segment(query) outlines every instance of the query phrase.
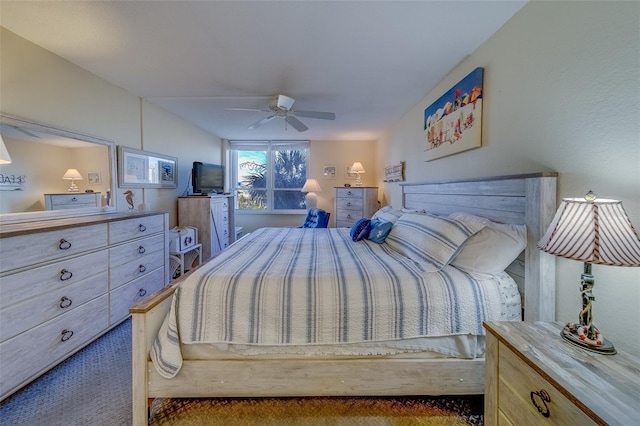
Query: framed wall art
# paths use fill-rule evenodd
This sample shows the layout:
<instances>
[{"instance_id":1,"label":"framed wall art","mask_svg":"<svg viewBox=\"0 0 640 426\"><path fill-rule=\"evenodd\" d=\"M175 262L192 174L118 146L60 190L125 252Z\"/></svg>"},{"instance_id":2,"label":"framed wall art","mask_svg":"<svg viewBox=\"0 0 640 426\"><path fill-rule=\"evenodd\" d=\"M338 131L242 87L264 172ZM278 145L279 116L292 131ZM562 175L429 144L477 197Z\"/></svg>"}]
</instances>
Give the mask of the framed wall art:
<instances>
[{"instance_id":1,"label":"framed wall art","mask_svg":"<svg viewBox=\"0 0 640 426\"><path fill-rule=\"evenodd\" d=\"M336 166L330 165L332 166L323 166L323 175L324 179L336 179Z\"/></svg>"},{"instance_id":2,"label":"framed wall art","mask_svg":"<svg viewBox=\"0 0 640 426\"><path fill-rule=\"evenodd\" d=\"M88 181L88 185L101 185L101 177L100 172L88 172L88 176L87 177Z\"/></svg>"},{"instance_id":3,"label":"framed wall art","mask_svg":"<svg viewBox=\"0 0 640 426\"><path fill-rule=\"evenodd\" d=\"M483 68L477 68L445 93L437 100L425 109L423 126L426 145L425 149L426 161L429 161L480 147L482 142L483 73Z\"/></svg>"},{"instance_id":4,"label":"framed wall art","mask_svg":"<svg viewBox=\"0 0 640 426\"><path fill-rule=\"evenodd\" d=\"M126 147L118 145L118 176L119 186L125 188L177 188L177 158L136 149Z\"/></svg>"}]
</instances>

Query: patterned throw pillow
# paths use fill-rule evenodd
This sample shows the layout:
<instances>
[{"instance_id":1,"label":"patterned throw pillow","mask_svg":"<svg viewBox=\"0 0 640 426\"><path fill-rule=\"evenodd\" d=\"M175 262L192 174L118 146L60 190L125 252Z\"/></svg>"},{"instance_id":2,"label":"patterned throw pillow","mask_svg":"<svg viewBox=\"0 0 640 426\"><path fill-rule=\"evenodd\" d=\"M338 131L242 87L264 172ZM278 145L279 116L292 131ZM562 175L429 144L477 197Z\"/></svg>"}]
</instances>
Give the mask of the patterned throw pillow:
<instances>
[{"instance_id":1,"label":"patterned throw pillow","mask_svg":"<svg viewBox=\"0 0 640 426\"><path fill-rule=\"evenodd\" d=\"M371 221L366 218L361 218L354 224L350 231L350 235L353 241L359 241L358 237L359 237L362 232L369 226L370 226L370 222Z\"/></svg>"},{"instance_id":2,"label":"patterned throw pillow","mask_svg":"<svg viewBox=\"0 0 640 426\"><path fill-rule=\"evenodd\" d=\"M353 240L356 241L360 241L368 237L372 228L371 225L371 221L366 219L365 223L367 225L363 228L361 230L356 236L357 237Z\"/></svg>"},{"instance_id":3,"label":"patterned throw pillow","mask_svg":"<svg viewBox=\"0 0 640 426\"><path fill-rule=\"evenodd\" d=\"M485 225L481 223L466 223L452 218L427 214L405 214L397 221L387 239L387 244L392 248L407 257L421 264L429 272L438 271L451 262L468 238L481 230Z\"/></svg>"},{"instance_id":4,"label":"patterned throw pillow","mask_svg":"<svg viewBox=\"0 0 640 426\"><path fill-rule=\"evenodd\" d=\"M393 222L382 222L377 219L375 227L373 225L369 234L368 239L376 243L380 244L384 243L391 230L393 226Z\"/></svg>"}]
</instances>

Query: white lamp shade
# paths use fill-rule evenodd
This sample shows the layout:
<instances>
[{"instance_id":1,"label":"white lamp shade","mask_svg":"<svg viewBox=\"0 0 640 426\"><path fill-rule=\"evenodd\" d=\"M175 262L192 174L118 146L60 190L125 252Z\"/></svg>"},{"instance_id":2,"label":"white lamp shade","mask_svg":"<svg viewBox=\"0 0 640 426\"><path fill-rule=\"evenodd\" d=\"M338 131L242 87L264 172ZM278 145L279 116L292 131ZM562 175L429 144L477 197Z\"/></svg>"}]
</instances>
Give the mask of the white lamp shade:
<instances>
[{"instance_id":1,"label":"white lamp shade","mask_svg":"<svg viewBox=\"0 0 640 426\"><path fill-rule=\"evenodd\" d=\"M365 170L363 166L360 162L354 162L352 166L351 165L350 173L365 173Z\"/></svg>"},{"instance_id":2,"label":"white lamp shade","mask_svg":"<svg viewBox=\"0 0 640 426\"><path fill-rule=\"evenodd\" d=\"M79 173L77 169L68 169L65 173L62 178L68 180L81 180L83 179L81 174Z\"/></svg>"},{"instance_id":3,"label":"white lamp shade","mask_svg":"<svg viewBox=\"0 0 640 426\"><path fill-rule=\"evenodd\" d=\"M621 202L616 200L598 199L590 201L578 198L565 198L562 202L546 233L537 245L539 249L551 254L588 263L618 266L640 266L640 241L631 222L623 208Z\"/></svg>"},{"instance_id":4,"label":"white lamp shade","mask_svg":"<svg viewBox=\"0 0 640 426\"><path fill-rule=\"evenodd\" d=\"M306 193L313 192L322 192L322 190L319 184L316 179L307 179L301 191L302 192L308 192Z\"/></svg>"},{"instance_id":5,"label":"white lamp shade","mask_svg":"<svg viewBox=\"0 0 640 426\"><path fill-rule=\"evenodd\" d=\"M0 164L7 164L12 163L12 161L1 135L0 136Z\"/></svg>"}]
</instances>

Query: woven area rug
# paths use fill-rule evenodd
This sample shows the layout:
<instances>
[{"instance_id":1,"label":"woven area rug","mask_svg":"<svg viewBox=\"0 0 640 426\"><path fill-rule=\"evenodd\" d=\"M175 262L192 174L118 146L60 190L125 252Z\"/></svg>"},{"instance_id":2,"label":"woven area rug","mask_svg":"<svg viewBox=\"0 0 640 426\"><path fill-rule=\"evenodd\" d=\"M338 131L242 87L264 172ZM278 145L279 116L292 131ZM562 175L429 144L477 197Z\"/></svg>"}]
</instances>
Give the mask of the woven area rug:
<instances>
[{"instance_id":1,"label":"woven area rug","mask_svg":"<svg viewBox=\"0 0 640 426\"><path fill-rule=\"evenodd\" d=\"M209 399L157 399L152 402L150 426L175 425L195 426L204 425L244 426L317 425L321 426L330 425L349 426L362 425L383 426L399 425L483 425L482 398L483 397L384 398L361 397L355 398L341 398L319 397L315 398Z\"/></svg>"}]
</instances>

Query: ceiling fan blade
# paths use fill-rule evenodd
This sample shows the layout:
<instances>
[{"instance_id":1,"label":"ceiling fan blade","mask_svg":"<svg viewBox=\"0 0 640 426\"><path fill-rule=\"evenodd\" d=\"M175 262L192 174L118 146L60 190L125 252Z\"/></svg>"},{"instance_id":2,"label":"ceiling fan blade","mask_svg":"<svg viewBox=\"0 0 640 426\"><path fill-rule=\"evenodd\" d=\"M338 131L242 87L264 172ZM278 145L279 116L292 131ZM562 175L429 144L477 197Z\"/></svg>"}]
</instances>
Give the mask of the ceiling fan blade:
<instances>
[{"instance_id":1,"label":"ceiling fan blade","mask_svg":"<svg viewBox=\"0 0 640 426\"><path fill-rule=\"evenodd\" d=\"M251 130L252 130L270 121L276 117L275 115L271 115L260 120L252 125L247 128Z\"/></svg>"},{"instance_id":2,"label":"ceiling fan blade","mask_svg":"<svg viewBox=\"0 0 640 426\"><path fill-rule=\"evenodd\" d=\"M263 112L269 112L272 111L268 109L264 109L246 108L225 108L225 110L232 111L244 111Z\"/></svg>"},{"instance_id":3,"label":"ceiling fan blade","mask_svg":"<svg viewBox=\"0 0 640 426\"><path fill-rule=\"evenodd\" d=\"M302 132L308 130L308 127L301 122L301 121L296 118L292 116L287 116L286 118L286 122L296 129L297 131Z\"/></svg>"},{"instance_id":4,"label":"ceiling fan blade","mask_svg":"<svg viewBox=\"0 0 640 426\"><path fill-rule=\"evenodd\" d=\"M293 113L296 116L308 118L320 119L329 120L335 120L335 114L330 112L310 111L300 111L294 110Z\"/></svg>"}]
</instances>

